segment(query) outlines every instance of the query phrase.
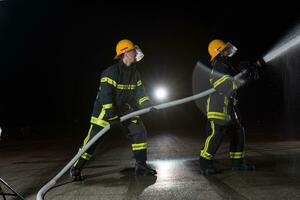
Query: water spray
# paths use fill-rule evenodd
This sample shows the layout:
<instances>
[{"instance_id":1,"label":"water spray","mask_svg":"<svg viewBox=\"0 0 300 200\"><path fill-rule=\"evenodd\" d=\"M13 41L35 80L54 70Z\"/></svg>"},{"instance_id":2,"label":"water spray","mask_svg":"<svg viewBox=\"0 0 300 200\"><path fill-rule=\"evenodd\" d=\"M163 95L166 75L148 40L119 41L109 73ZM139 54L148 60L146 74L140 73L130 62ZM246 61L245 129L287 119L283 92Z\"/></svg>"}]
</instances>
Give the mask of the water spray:
<instances>
[{"instance_id":1,"label":"water spray","mask_svg":"<svg viewBox=\"0 0 300 200\"><path fill-rule=\"evenodd\" d=\"M268 62L281 55L285 52L286 52L292 48L300 44L300 33L299 35L289 40L288 42L281 46L271 51L264 56L263 59L266 62Z\"/></svg>"}]
</instances>

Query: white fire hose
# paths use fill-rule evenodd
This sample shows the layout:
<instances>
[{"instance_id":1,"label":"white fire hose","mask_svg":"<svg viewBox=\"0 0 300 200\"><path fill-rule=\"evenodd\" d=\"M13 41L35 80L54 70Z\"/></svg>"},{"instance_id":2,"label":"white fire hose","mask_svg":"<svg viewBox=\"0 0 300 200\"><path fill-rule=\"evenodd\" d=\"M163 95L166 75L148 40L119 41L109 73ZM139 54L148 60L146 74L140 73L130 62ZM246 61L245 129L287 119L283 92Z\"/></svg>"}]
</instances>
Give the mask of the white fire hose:
<instances>
[{"instance_id":1,"label":"white fire hose","mask_svg":"<svg viewBox=\"0 0 300 200\"><path fill-rule=\"evenodd\" d=\"M48 191L57 183L58 179L62 177L72 166L81 156L84 153L101 137L110 129L110 125L108 125L105 127L90 140L73 158L60 172L45 185L40 189L37 195L36 199L39 200L43 200L43 198L47 191ZM216 91L214 88L212 88L205 91L195 95L181 99L168 102L136 111L128 114L120 118L121 123L122 122L132 118L133 117L142 115L147 113L153 108L158 110L168 108L174 106L183 104L197 99L202 98ZM237 80L245 74L247 73L247 70L245 70L240 73L233 78Z\"/></svg>"}]
</instances>

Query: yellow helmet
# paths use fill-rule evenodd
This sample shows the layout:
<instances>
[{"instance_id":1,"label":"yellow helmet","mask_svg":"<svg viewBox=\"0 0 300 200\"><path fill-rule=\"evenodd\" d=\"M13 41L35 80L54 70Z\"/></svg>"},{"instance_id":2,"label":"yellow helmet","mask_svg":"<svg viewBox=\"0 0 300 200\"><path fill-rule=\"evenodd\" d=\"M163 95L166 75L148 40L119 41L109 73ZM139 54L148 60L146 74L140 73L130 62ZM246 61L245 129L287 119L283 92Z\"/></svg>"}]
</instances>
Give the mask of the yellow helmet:
<instances>
[{"instance_id":1,"label":"yellow helmet","mask_svg":"<svg viewBox=\"0 0 300 200\"><path fill-rule=\"evenodd\" d=\"M209 60L213 60L226 46L226 43L223 41L219 39L214 39L216 40L212 40L209 44L208 49L209 55L210 53L211 59Z\"/></svg>"},{"instance_id":2,"label":"yellow helmet","mask_svg":"<svg viewBox=\"0 0 300 200\"><path fill-rule=\"evenodd\" d=\"M127 39L122 39L124 40L121 40L117 43L116 48L116 56L113 58L117 59L124 53L129 51L135 49L135 45L131 41Z\"/></svg>"}]
</instances>

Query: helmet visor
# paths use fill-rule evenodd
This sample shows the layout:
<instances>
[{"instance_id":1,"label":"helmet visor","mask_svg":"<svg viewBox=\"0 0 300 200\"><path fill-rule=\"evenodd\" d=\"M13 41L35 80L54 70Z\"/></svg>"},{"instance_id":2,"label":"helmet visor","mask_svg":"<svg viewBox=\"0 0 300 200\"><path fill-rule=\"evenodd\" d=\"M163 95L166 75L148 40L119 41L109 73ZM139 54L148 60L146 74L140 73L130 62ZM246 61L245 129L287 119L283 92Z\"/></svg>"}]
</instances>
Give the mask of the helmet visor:
<instances>
[{"instance_id":1,"label":"helmet visor","mask_svg":"<svg viewBox=\"0 0 300 200\"><path fill-rule=\"evenodd\" d=\"M139 47L140 46L135 45L136 55L136 62L138 62L143 59L144 55L142 51Z\"/></svg>"},{"instance_id":2,"label":"helmet visor","mask_svg":"<svg viewBox=\"0 0 300 200\"><path fill-rule=\"evenodd\" d=\"M231 57L236 53L238 49L233 45L229 42L225 45L227 46L221 51L223 52L221 52L223 56Z\"/></svg>"}]
</instances>

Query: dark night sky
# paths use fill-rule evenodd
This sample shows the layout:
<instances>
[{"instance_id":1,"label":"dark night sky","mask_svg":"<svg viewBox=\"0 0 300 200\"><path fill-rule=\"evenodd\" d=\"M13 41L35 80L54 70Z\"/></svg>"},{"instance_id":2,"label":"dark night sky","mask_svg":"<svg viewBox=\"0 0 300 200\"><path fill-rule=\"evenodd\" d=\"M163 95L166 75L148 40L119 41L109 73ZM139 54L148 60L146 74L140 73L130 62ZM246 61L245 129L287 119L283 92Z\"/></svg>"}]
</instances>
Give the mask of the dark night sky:
<instances>
[{"instance_id":1,"label":"dark night sky","mask_svg":"<svg viewBox=\"0 0 300 200\"><path fill-rule=\"evenodd\" d=\"M132 40L140 46L145 54L145 58L140 64L139 68L148 91L155 85L159 83L168 85L172 94L172 100L192 95L192 71L198 59L208 64L207 44L213 39L220 38L235 44L239 49L238 59L255 60L271 49L275 43L299 22L299 13L296 9L297 6L280 4L270 7L263 7L245 2L233 5L221 4L202 5L198 4L174 4L166 6L158 3L129 5L129 4L104 5L87 1L56 1L7 1L0 2L1 98L0 102L1 122L3 127L25 126L42 127L47 128L64 126L69 127L88 126L88 122L97 90L100 73L107 67L115 62L113 58L116 44L120 39L127 38ZM285 91L282 76L284 69L280 71L267 70L259 81L243 89L240 93L241 110L247 126L258 127L265 123L267 127L285 122L286 107L284 95L292 95ZM176 122L180 128L196 127L205 120L194 104L190 104L164 111L163 124L156 119L149 119L149 124L153 123L160 127L169 127ZM294 104L292 108L300 111L297 98L293 97ZM298 121L292 116L292 121Z\"/></svg>"}]
</instances>

